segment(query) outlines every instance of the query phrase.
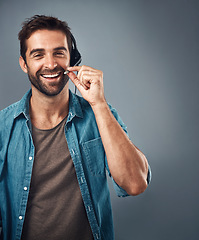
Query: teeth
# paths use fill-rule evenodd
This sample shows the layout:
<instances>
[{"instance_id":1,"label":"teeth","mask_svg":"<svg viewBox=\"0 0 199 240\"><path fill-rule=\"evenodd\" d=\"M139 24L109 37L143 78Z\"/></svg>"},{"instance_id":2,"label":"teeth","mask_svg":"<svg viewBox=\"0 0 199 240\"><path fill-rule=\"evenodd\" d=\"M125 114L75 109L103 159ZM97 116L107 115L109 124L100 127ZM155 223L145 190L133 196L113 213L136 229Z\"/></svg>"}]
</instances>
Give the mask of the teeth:
<instances>
[{"instance_id":1,"label":"teeth","mask_svg":"<svg viewBox=\"0 0 199 240\"><path fill-rule=\"evenodd\" d=\"M59 76L59 73L55 74L49 75L42 75L43 77L48 78L54 78Z\"/></svg>"}]
</instances>

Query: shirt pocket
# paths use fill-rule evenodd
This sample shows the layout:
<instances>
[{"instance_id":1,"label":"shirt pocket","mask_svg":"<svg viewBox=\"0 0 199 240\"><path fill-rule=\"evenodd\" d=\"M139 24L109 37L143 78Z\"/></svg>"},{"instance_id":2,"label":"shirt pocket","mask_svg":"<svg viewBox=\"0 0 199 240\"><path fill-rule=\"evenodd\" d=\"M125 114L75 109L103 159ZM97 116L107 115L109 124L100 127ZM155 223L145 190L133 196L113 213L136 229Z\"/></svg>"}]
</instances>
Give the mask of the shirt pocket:
<instances>
[{"instance_id":1,"label":"shirt pocket","mask_svg":"<svg viewBox=\"0 0 199 240\"><path fill-rule=\"evenodd\" d=\"M97 176L104 176L105 174L105 153L103 145L100 137L83 143L80 145L82 145L82 149L85 157L85 164L88 169L91 173L92 175Z\"/></svg>"}]
</instances>

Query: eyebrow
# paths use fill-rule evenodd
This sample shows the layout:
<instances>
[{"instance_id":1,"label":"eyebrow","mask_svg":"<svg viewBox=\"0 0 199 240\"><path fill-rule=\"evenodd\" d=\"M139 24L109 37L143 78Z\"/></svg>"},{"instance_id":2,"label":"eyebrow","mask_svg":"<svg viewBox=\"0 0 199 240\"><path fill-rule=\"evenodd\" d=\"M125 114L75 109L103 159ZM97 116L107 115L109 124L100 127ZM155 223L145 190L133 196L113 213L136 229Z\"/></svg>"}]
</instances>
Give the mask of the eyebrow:
<instances>
[{"instance_id":1,"label":"eyebrow","mask_svg":"<svg viewBox=\"0 0 199 240\"><path fill-rule=\"evenodd\" d=\"M31 50L31 51L29 55L31 56L33 53L38 52L43 52L46 50L43 48L38 48ZM54 48L53 51L56 51L63 50L67 52L67 49L64 47L56 47L58 48Z\"/></svg>"},{"instance_id":2,"label":"eyebrow","mask_svg":"<svg viewBox=\"0 0 199 240\"><path fill-rule=\"evenodd\" d=\"M57 51L58 50L63 50L67 52L67 49L64 47L58 47L56 48L52 49Z\"/></svg>"},{"instance_id":3,"label":"eyebrow","mask_svg":"<svg viewBox=\"0 0 199 240\"><path fill-rule=\"evenodd\" d=\"M35 49L31 50L31 51L29 55L31 56L33 53L38 52L44 52L44 49L42 48L39 48Z\"/></svg>"}]
</instances>

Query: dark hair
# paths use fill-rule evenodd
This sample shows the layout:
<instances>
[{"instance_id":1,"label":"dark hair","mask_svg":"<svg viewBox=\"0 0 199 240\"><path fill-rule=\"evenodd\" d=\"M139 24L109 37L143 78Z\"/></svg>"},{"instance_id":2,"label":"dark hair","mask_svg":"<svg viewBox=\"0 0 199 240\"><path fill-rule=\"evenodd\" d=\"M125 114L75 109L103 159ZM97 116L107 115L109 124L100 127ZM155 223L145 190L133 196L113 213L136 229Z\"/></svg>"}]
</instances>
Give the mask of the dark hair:
<instances>
[{"instance_id":1,"label":"dark hair","mask_svg":"<svg viewBox=\"0 0 199 240\"><path fill-rule=\"evenodd\" d=\"M69 27L67 23L63 21L61 21L57 18L51 16L39 15L34 15L33 17L26 19L27 20L22 23L22 28L18 35L18 38L20 42L20 53L26 63L26 54L27 48L26 41L35 31L43 29L52 30L59 30L66 34L69 51L71 54L72 45L71 32Z\"/></svg>"}]
</instances>

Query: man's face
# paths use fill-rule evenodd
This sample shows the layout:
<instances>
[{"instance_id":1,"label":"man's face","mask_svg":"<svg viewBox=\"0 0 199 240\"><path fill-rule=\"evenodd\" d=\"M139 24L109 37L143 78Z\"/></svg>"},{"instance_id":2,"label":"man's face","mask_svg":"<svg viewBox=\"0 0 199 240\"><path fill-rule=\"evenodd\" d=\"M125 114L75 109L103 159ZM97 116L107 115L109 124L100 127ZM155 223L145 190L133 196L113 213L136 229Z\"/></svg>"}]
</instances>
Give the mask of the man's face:
<instances>
[{"instance_id":1,"label":"man's face","mask_svg":"<svg viewBox=\"0 0 199 240\"><path fill-rule=\"evenodd\" d=\"M69 65L70 61L70 56L66 36L63 32L56 30L38 30L32 34L29 39L26 40L27 47L26 58L26 64L21 57L20 64L24 72L28 74L32 87L37 89L41 92L48 96L54 96L60 93L63 89L68 81L68 76L63 74L66 69Z\"/></svg>"}]
</instances>

